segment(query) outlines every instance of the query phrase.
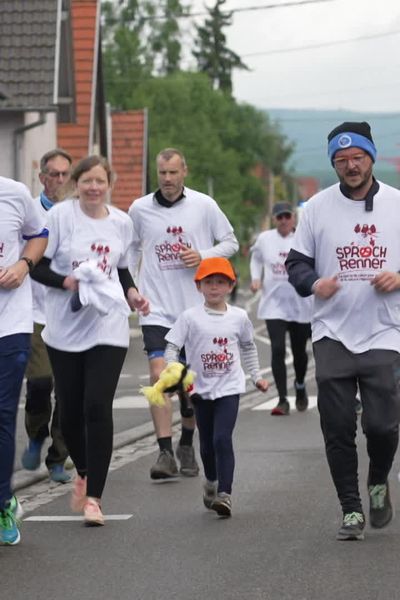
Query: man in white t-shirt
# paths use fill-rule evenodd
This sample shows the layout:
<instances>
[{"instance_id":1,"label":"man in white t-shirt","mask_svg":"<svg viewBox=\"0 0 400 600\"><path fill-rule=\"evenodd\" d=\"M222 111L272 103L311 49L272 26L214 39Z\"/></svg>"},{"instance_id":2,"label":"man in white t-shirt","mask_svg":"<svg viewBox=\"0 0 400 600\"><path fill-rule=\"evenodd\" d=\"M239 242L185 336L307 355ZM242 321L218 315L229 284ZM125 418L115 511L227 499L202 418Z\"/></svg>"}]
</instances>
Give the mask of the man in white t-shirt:
<instances>
[{"instance_id":1,"label":"man in white t-shirt","mask_svg":"<svg viewBox=\"0 0 400 600\"><path fill-rule=\"evenodd\" d=\"M29 273L42 256L47 244L47 230L44 230L45 221L25 185L0 176L0 544L15 545L20 539L18 523L22 513L20 506L11 489L15 450L15 433L20 391L28 358L33 319L32 312L32 300Z\"/></svg>"},{"instance_id":2,"label":"man in white t-shirt","mask_svg":"<svg viewBox=\"0 0 400 600\"><path fill-rule=\"evenodd\" d=\"M301 298L289 283L285 264L293 239L295 228L295 213L290 202L278 202L273 206L272 215L275 228L261 233L252 248L250 264L251 278L251 289L254 293L261 289L262 291L257 314L258 318L265 319L271 345L271 361L272 371L278 394L278 404L271 410L271 415L289 415L290 407L287 397L287 373L285 360L286 352L286 333L289 333L295 373L295 381L296 407L298 411L306 411L308 404L308 398L304 381L307 369L308 359L306 345L311 332L310 326L312 303L310 298Z\"/></svg>"},{"instance_id":3,"label":"man in white t-shirt","mask_svg":"<svg viewBox=\"0 0 400 600\"><path fill-rule=\"evenodd\" d=\"M53 411L51 398L53 387L53 377L46 347L40 335L46 323L44 310L46 286L32 280L34 330L32 337L31 352L26 372L27 383L26 388L25 425L28 438L28 444L24 451L21 459L22 465L25 469L34 470L39 468L41 461L41 451L46 438L51 434L52 442L47 451L45 462L50 478L54 481L61 483L66 483L72 478L65 469L64 464L68 454L60 428L57 398L55 396ZM48 211L64 196L66 186L70 179L72 160L71 156L62 149L56 148L45 153L41 159L39 178L43 186L43 190L35 200L46 220Z\"/></svg>"},{"instance_id":4,"label":"man in white t-shirt","mask_svg":"<svg viewBox=\"0 0 400 600\"><path fill-rule=\"evenodd\" d=\"M345 122L334 129L328 136L328 154L340 182L315 195L306 204L286 263L290 281L302 297L314 294L314 308L312 320L312 333L318 388L318 404L329 466L343 512L343 521L337 535L338 540L363 539L365 520L359 492L357 451L355 443L357 424L353 401L359 388L363 410L361 424L366 437L369 460L368 484L370 525L375 528L385 527L391 520L393 515L388 479L398 442L400 367L400 191L377 181L372 174L376 151L368 122Z\"/></svg>"},{"instance_id":5,"label":"man in white t-shirt","mask_svg":"<svg viewBox=\"0 0 400 600\"><path fill-rule=\"evenodd\" d=\"M160 152L156 159L159 190L134 201L129 211L134 226L133 261L133 273L140 263L139 276L139 289L149 299L151 313L147 316L140 316L144 342L144 348L148 355L151 384L155 383L165 366L164 352L166 345L165 336L179 315L186 309L202 303L202 298L193 281L195 269L203 258L216 256L231 257L238 249L238 243L228 220L217 204L211 197L183 186L187 170L185 158L180 151L172 148ZM176 476L178 472L172 446L172 404L168 397L164 407L152 406L151 411L160 451L156 464L152 466L150 473L151 479L163 479ZM199 471L192 444L195 422L193 410L185 397L181 397L182 433L177 449L177 456L180 461L180 473L185 476L196 476Z\"/></svg>"}]
</instances>

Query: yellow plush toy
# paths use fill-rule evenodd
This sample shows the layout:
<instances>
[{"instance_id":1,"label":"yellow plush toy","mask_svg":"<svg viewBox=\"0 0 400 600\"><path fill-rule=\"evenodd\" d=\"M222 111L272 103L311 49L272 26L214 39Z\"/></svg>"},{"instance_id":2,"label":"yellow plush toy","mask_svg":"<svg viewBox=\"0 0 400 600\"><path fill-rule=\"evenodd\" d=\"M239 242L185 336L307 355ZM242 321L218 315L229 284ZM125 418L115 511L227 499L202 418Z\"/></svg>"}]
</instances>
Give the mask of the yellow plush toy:
<instances>
[{"instance_id":1,"label":"yellow plush toy","mask_svg":"<svg viewBox=\"0 0 400 600\"><path fill-rule=\"evenodd\" d=\"M165 405L164 393L173 393L177 391L187 392L191 389L196 375L193 371L189 370L189 365L184 365L178 362L173 362L168 364L166 368L161 373L158 381L152 386L146 386L141 388L141 391L145 396L151 405L161 406Z\"/></svg>"}]
</instances>

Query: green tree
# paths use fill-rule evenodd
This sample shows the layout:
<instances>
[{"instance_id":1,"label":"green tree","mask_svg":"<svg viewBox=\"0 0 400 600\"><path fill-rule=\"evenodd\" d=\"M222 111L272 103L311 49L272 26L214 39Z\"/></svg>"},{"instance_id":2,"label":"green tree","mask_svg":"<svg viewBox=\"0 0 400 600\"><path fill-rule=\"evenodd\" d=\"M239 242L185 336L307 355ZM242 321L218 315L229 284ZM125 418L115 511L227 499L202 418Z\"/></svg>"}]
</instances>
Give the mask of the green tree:
<instances>
[{"instance_id":1,"label":"green tree","mask_svg":"<svg viewBox=\"0 0 400 600\"><path fill-rule=\"evenodd\" d=\"M153 12L153 18L150 17L151 27L149 43L154 56L157 74L166 75L179 71L180 67L182 49L181 42L181 31L178 19L184 15L186 10L182 5L181 0L159 0L157 7L153 6L149 12ZM163 15L159 18L157 15Z\"/></svg>"},{"instance_id":2,"label":"green tree","mask_svg":"<svg viewBox=\"0 0 400 600\"><path fill-rule=\"evenodd\" d=\"M266 183L256 173L257 169L282 178L282 194L289 189L285 164L292 150L286 139L268 117L266 113L246 104L238 104L231 94L231 76L235 63L229 50L224 55L231 60L216 69L214 79L206 69L201 72L187 72L179 70L180 49L172 43L176 39L179 43L178 20L182 6L179 0L161 0L162 13L153 0L125 0L118 4L108 1L103 4L104 60L107 99L114 108L131 109L147 107L149 117L149 151L151 170L151 189L157 186L154 157L162 148L174 146L182 150L189 164L188 186L212 195L229 217L241 242L246 245L255 227L259 224L266 211ZM222 27L229 25L230 15L222 14L220 9L225 0L219 0L214 10L223 17ZM165 39L169 35L171 43L169 51ZM221 46L226 49L224 35ZM161 13L167 18L158 20Z\"/></svg>"},{"instance_id":3,"label":"green tree","mask_svg":"<svg viewBox=\"0 0 400 600\"><path fill-rule=\"evenodd\" d=\"M186 12L180 0L126 0L117 4L112 1L108 0L102 3L102 21L104 37L103 46L104 63L107 97L114 106L121 108L126 108L126 98L141 82L154 76L170 74L179 70L181 58L181 33L178 19Z\"/></svg>"},{"instance_id":4,"label":"green tree","mask_svg":"<svg viewBox=\"0 0 400 600\"><path fill-rule=\"evenodd\" d=\"M164 147L177 147L185 154L189 168L187 185L205 193L211 193L229 217L242 242L247 242L255 225L265 213L265 189L263 183L252 171L259 162L281 171L285 170L282 166L278 169L278 157L290 155L290 148L285 139L269 121L264 113L248 105L238 105L225 94L213 89L206 74L178 72L168 77L154 78L142 83L129 100L133 109L147 106L149 113L149 148L152 190L156 185L155 156Z\"/></svg>"},{"instance_id":5,"label":"green tree","mask_svg":"<svg viewBox=\"0 0 400 600\"><path fill-rule=\"evenodd\" d=\"M202 26L196 26L198 36L195 43L196 48L191 52L197 61L198 69L207 74L215 88L230 94L232 93L232 74L235 69L243 69L248 70L248 68L237 54L228 48L226 44L226 37L223 30L231 24L233 13L221 10L221 7L225 4L226 0L216 0L215 6L207 9L209 16Z\"/></svg>"},{"instance_id":6,"label":"green tree","mask_svg":"<svg viewBox=\"0 0 400 600\"><path fill-rule=\"evenodd\" d=\"M144 40L144 31L149 9L147 2L143 3L138 0L129 0L123 5L108 0L102 4L103 30L103 60L107 99L115 108L127 108L126 99L140 82L150 77L153 70L153 58Z\"/></svg>"}]
</instances>

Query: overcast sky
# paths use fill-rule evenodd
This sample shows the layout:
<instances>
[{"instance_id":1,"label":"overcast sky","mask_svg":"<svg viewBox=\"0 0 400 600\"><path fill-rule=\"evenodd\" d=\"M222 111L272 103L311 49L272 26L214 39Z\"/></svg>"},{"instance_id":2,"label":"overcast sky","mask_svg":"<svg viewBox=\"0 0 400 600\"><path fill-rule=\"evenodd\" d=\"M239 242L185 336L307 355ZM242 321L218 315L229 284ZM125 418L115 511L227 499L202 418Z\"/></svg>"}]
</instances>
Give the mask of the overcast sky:
<instances>
[{"instance_id":1,"label":"overcast sky","mask_svg":"<svg viewBox=\"0 0 400 600\"><path fill-rule=\"evenodd\" d=\"M301 5L301 0L228 0L225 6L230 9L278 5L277 8L239 12L234 13L232 26L226 30L229 47L240 55L251 71L237 72L234 77L234 95L238 100L248 102L260 108L308 108L371 111L400 112L400 0L330 0ZM214 0L192 0L192 10L214 5ZM298 6L283 7L284 2L299 2ZM307 46L319 46L311 49L300 49Z\"/></svg>"}]
</instances>

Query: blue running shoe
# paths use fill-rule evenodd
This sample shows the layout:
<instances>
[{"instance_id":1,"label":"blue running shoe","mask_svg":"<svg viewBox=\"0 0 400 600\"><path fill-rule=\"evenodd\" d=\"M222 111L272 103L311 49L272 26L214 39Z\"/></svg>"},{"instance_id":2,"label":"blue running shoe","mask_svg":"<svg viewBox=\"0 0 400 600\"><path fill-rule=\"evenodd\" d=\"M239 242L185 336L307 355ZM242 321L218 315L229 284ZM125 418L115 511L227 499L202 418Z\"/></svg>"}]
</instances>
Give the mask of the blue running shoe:
<instances>
[{"instance_id":1,"label":"blue running shoe","mask_svg":"<svg viewBox=\"0 0 400 600\"><path fill-rule=\"evenodd\" d=\"M71 476L65 469L63 464L56 464L48 468L49 472L49 475L51 480L58 483L63 483L63 484L68 482L71 480Z\"/></svg>"},{"instance_id":2,"label":"blue running shoe","mask_svg":"<svg viewBox=\"0 0 400 600\"><path fill-rule=\"evenodd\" d=\"M21 461L23 468L30 470L35 470L39 468L41 461L41 450L43 445L43 441L29 440L28 445L24 451L22 456Z\"/></svg>"},{"instance_id":3,"label":"blue running shoe","mask_svg":"<svg viewBox=\"0 0 400 600\"><path fill-rule=\"evenodd\" d=\"M20 539L20 533L18 528L17 521L11 508L7 505L0 513L0 544L5 545L15 545L19 543Z\"/></svg>"}]
</instances>

